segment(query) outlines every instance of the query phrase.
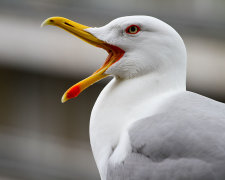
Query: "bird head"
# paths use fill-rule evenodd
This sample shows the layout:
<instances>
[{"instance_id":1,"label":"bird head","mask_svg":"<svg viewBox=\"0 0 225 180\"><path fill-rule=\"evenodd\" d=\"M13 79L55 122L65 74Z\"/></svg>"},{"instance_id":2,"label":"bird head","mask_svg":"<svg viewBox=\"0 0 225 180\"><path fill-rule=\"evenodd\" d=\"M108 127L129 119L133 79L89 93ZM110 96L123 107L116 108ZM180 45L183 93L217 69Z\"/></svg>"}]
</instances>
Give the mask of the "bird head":
<instances>
[{"instance_id":1,"label":"bird head","mask_svg":"<svg viewBox=\"0 0 225 180\"><path fill-rule=\"evenodd\" d=\"M85 89L96 82L110 75L112 75L122 79L126 79L135 78L150 73L154 74L156 73L165 74L172 71L177 72L182 72L177 76L185 76L186 72L185 70L186 66L186 50L182 39L176 31L172 27L160 20L149 16L128 16L115 19L103 27L94 27L94 28L82 25L62 17L52 17L45 20L41 25L55 25L69 32L88 43L106 50L109 54L102 67L95 72L89 77L74 85L65 92L62 98L62 103L74 97L76 97Z\"/></svg>"}]
</instances>

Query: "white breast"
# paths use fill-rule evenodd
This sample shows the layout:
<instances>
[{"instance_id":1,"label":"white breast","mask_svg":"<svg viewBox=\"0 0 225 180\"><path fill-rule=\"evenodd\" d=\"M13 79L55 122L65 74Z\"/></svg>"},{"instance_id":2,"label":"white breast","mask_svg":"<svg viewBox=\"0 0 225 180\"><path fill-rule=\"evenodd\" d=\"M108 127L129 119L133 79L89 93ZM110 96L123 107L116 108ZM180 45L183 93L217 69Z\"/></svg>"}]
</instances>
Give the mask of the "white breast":
<instances>
[{"instance_id":1,"label":"white breast","mask_svg":"<svg viewBox=\"0 0 225 180\"><path fill-rule=\"evenodd\" d=\"M129 151L129 141L126 130L132 122L157 113L164 101L166 101L166 97L168 97L172 94L180 91L184 91L185 87L176 86L169 83L162 83L162 76L159 82L157 76L155 76L151 75L142 76L138 78L123 80L115 78L104 88L97 100L92 111L90 123L90 136L91 144L96 163L102 177L106 171L106 165L112 152L112 149L117 148L115 151L115 154L109 159L116 163L119 159L121 162L126 155L126 151ZM173 88L170 89L171 84Z\"/></svg>"}]
</instances>

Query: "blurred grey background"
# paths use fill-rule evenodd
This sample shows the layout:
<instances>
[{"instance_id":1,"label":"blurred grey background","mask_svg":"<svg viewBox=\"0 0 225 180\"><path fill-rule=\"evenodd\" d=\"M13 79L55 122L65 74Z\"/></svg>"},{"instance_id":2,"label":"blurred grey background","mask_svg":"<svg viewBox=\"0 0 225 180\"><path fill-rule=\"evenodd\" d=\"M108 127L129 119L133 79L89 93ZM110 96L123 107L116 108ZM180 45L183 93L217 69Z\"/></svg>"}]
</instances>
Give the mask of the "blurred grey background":
<instances>
[{"instance_id":1,"label":"blurred grey background","mask_svg":"<svg viewBox=\"0 0 225 180\"><path fill-rule=\"evenodd\" d=\"M91 109L99 93L108 80L102 81L91 87L77 98L64 104L60 102L61 96L67 88L92 73L104 62L106 55L104 51L91 46L74 37L70 34L58 28L50 26L40 30L40 25L43 20L52 16L62 16L90 26L101 26L120 16L141 14L154 16L165 21L174 27L181 35L186 43L188 54L188 71L187 84L189 90L202 94L225 103L225 0L116 0L112 1L106 0L0 0L0 116L0 180L7 180L100 180L90 149L88 128Z\"/></svg>"}]
</instances>

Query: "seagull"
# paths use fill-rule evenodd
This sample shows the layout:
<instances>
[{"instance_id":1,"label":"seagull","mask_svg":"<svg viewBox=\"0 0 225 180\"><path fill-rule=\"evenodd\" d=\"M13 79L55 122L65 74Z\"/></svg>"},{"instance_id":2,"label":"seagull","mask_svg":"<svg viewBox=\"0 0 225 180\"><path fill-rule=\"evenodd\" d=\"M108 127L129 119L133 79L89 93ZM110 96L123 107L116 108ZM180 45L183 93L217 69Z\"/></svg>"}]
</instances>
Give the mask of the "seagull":
<instances>
[{"instance_id":1,"label":"seagull","mask_svg":"<svg viewBox=\"0 0 225 180\"><path fill-rule=\"evenodd\" d=\"M108 51L108 56L102 66L90 76L69 88L62 97L62 103L77 96L85 89L96 82L110 75L112 79L101 92L92 110L90 121L90 141L94 157L102 180L225 180L225 104L186 90L186 65L187 55L185 45L179 34L168 24L154 17L139 15L141 16L132 16L120 17L101 27L89 27L61 17L51 17L45 20L42 25L55 25L69 32L90 44Z\"/></svg>"}]
</instances>

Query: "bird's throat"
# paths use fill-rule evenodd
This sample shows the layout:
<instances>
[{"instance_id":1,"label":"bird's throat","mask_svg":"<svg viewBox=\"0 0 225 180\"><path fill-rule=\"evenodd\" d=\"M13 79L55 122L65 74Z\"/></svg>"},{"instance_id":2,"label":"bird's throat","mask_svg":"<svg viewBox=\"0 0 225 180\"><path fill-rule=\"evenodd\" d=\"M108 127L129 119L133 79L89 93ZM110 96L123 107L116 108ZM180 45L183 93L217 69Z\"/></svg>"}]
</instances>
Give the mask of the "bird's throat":
<instances>
[{"instance_id":1,"label":"bird's throat","mask_svg":"<svg viewBox=\"0 0 225 180\"><path fill-rule=\"evenodd\" d=\"M163 76L159 79L155 77L151 74L146 75L141 77L129 79L120 79L114 78L103 90L99 96L96 102L92 111L90 123L90 136L91 144L95 159L99 169L105 166L109 158L112 154L112 149L116 148L121 138L121 132L126 132L126 129L130 127L134 122L143 118L157 114L166 100L167 97L171 96L171 93L176 93L180 91L185 90L185 88L174 88L175 85L167 78L163 79L165 77ZM102 154L107 155L103 157Z\"/></svg>"}]
</instances>

